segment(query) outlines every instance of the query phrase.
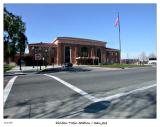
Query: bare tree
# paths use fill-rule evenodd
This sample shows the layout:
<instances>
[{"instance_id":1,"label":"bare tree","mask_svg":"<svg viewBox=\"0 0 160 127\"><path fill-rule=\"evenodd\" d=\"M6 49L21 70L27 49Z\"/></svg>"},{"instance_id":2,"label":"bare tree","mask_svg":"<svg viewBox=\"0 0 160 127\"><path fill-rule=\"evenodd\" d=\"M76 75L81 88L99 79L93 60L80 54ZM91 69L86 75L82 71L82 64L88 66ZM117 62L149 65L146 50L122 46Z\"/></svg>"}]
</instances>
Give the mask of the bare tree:
<instances>
[{"instance_id":1,"label":"bare tree","mask_svg":"<svg viewBox=\"0 0 160 127\"><path fill-rule=\"evenodd\" d=\"M152 53L149 54L148 58L156 58L156 54L152 52Z\"/></svg>"},{"instance_id":2,"label":"bare tree","mask_svg":"<svg viewBox=\"0 0 160 127\"><path fill-rule=\"evenodd\" d=\"M143 53L140 53L139 58L141 63L144 64L145 61L147 61L147 57L145 52L141 52Z\"/></svg>"}]
</instances>

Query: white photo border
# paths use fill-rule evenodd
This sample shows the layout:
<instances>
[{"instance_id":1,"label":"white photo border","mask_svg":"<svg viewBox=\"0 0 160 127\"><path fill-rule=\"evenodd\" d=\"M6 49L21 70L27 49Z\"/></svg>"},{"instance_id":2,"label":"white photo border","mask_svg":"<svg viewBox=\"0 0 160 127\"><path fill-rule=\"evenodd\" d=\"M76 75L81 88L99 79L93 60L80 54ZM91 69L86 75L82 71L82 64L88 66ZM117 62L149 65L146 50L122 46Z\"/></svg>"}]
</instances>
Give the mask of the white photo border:
<instances>
[{"instance_id":1,"label":"white photo border","mask_svg":"<svg viewBox=\"0 0 160 127\"><path fill-rule=\"evenodd\" d=\"M140 126L149 127L154 126L152 127L157 127L159 126L160 114L160 106L159 102L160 98L160 92L159 94L160 89L159 82L160 84L159 75L160 66L159 68L160 58L160 39L158 35L160 34L160 17L159 19L160 11L160 5L157 0L148 0L150 1L144 0L96 0L79 0L75 2L74 0L55 0L52 2L52 0L22 0L11 0L2 0L0 4L0 17L1 21L0 26L0 33L1 31L0 38L0 52L1 50L0 57L1 58L0 65L0 74L1 78L0 83L1 84L0 89L1 89L0 96L0 109L1 119L0 126L7 127L36 127L34 126L43 127L91 127L116 127L120 126L127 127L131 127ZM5 3L130 3L152 3L157 4L157 118L155 119L3 119L3 71L3 52L2 54L3 48L3 7ZM65 125L61 124L56 124L56 122L80 122L78 121L95 122L107 122L106 126L102 125L90 125L86 124L82 125L75 125L69 124Z\"/></svg>"}]
</instances>

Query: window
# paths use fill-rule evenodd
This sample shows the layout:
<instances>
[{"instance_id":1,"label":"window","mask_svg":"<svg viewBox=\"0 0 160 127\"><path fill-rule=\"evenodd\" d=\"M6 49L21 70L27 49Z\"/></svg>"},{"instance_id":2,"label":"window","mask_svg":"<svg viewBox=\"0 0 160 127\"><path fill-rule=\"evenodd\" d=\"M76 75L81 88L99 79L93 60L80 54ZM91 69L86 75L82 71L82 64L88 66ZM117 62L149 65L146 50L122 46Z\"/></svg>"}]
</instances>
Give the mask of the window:
<instances>
[{"instance_id":1,"label":"window","mask_svg":"<svg viewBox=\"0 0 160 127\"><path fill-rule=\"evenodd\" d=\"M97 56L99 59L99 63L101 63L101 51L99 47L97 50Z\"/></svg>"},{"instance_id":2,"label":"window","mask_svg":"<svg viewBox=\"0 0 160 127\"><path fill-rule=\"evenodd\" d=\"M111 56L115 55L113 54L115 53L111 52Z\"/></svg>"},{"instance_id":3,"label":"window","mask_svg":"<svg viewBox=\"0 0 160 127\"><path fill-rule=\"evenodd\" d=\"M88 57L88 48L86 47L82 47L81 50L81 57Z\"/></svg>"},{"instance_id":4,"label":"window","mask_svg":"<svg viewBox=\"0 0 160 127\"><path fill-rule=\"evenodd\" d=\"M110 56L110 52L107 52L107 56Z\"/></svg>"}]
</instances>

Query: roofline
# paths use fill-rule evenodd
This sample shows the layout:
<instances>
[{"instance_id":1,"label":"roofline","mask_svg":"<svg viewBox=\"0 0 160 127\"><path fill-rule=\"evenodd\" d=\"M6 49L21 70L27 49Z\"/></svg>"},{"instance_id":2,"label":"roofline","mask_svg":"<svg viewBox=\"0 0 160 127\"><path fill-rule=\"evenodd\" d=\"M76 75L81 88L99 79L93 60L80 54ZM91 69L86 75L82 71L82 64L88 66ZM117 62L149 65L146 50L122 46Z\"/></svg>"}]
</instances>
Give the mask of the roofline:
<instances>
[{"instance_id":1,"label":"roofline","mask_svg":"<svg viewBox=\"0 0 160 127\"><path fill-rule=\"evenodd\" d=\"M47 43L49 42L45 43L43 42L40 42L36 43L32 43L27 45L32 46L41 45L42 44L44 46L50 46L55 44L51 43Z\"/></svg>"},{"instance_id":2,"label":"roofline","mask_svg":"<svg viewBox=\"0 0 160 127\"><path fill-rule=\"evenodd\" d=\"M107 47L104 49L108 50L106 49L113 51L121 51L119 49L109 48Z\"/></svg>"},{"instance_id":3,"label":"roofline","mask_svg":"<svg viewBox=\"0 0 160 127\"><path fill-rule=\"evenodd\" d=\"M105 44L107 44L107 42L103 41L96 40L83 38L71 37L57 37L53 42L53 43L57 40L63 39L76 40L86 41L97 42Z\"/></svg>"}]
</instances>

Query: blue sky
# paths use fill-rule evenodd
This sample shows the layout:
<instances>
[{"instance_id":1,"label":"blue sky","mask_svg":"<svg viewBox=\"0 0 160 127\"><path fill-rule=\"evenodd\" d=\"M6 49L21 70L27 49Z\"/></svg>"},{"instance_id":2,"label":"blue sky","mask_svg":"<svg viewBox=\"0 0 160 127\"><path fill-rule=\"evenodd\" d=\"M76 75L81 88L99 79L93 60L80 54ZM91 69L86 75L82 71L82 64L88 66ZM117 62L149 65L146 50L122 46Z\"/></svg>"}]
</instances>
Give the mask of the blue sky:
<instances>
[{"instance_id":1,"label":"blue sky","mask_svg":"<svg viewBox=\"0 0 160 127\"><path fill-rule=\"evenodd\" d=\"M118 11L120 15L121 35L122 49L122 58L126 58L127 56L130 58L136 58L141 52L145 52L147 55L153 52L156 53L156 46L157 42L156 37L156 4L6 4L3 6L6 6L8 11L10 11L16 15L22 16L23 21L26 23L26 34L28 38L29 43L42 42L52 42L56 37L61 36L77 37L84 38L100 40L107 42L107 47L114 48L119 48L118 28L114 27L114 23L117 17Z\"/></svg>"}]
</instances>

